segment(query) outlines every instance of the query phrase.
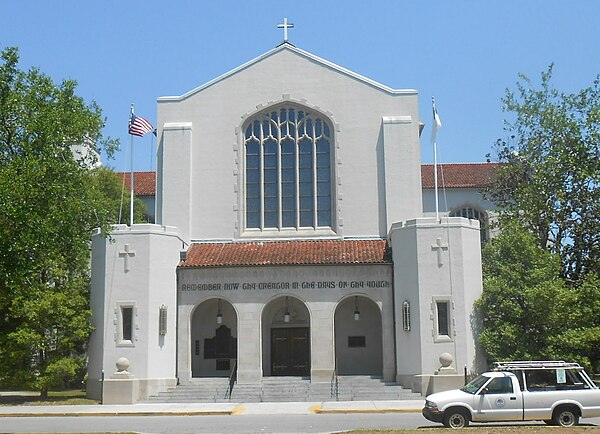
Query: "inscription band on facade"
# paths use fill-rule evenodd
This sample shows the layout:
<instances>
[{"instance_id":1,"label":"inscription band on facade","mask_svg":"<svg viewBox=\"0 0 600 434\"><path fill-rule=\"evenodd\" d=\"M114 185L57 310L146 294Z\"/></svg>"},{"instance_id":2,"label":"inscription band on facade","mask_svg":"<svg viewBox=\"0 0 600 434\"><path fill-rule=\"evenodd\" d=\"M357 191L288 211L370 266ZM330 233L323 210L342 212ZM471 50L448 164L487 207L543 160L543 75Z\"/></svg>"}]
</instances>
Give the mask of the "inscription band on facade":
<instances>
[{"instance_id":1,"label":"inscription band on facade","mask_svg":"<svg viewBox=\"0 0 600 434\"><path fill-rule=\"evenodd\" d=\"M353 280L351 281L341 280L339 281L301 281L289 282L285 281L281 282L263 282L241 283L237 282L223 283L218 282L204 283L191 283L181 284L181 292L200 291L225 291L248 290L273 290L318 289L358 289L391 288L391 283L386 280Z\"/></svg>"}]
</instances>

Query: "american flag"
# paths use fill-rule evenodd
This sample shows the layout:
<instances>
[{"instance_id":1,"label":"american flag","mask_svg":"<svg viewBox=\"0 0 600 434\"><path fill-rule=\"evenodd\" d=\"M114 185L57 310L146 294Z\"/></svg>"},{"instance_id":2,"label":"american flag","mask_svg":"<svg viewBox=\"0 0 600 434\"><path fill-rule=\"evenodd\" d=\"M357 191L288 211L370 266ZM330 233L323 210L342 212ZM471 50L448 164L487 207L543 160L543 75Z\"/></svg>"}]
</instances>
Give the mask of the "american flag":
<instances>
[{"instance_id":1,"label":"american flag","mask_svg":"<svg viewBox=\"0 0 600 434\"><path fill-rule=\"evenodd\" d=\"M149 132L153 132L154 128L150 122L140 116L137 116L132 113L129 122L129 134L141 137L142 136Z\"/></svg>"}]
</instances>

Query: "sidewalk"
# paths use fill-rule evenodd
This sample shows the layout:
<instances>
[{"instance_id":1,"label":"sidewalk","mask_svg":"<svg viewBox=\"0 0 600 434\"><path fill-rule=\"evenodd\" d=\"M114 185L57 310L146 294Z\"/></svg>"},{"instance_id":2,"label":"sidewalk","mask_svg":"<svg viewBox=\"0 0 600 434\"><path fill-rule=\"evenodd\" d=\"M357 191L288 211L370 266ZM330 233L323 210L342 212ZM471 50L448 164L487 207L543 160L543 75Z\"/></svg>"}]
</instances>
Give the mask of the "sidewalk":
<instances>
[{"instance_id":1,"label":"sidewalk","mask_svg":"<svg viewBox=\"0 0 600 434\"><path fill-rule=\"evenodd\" d=\"M31 406L27 405L15 406L0 406L0 417L27 417L102 416L153 416L216 415L271 414L325 414L360 413L420 412L424 404L424 400L399 400L395 401L366 401L296 402L228 403L141 403L129 405L87 405Z\"/></svg>"}]
</instances>

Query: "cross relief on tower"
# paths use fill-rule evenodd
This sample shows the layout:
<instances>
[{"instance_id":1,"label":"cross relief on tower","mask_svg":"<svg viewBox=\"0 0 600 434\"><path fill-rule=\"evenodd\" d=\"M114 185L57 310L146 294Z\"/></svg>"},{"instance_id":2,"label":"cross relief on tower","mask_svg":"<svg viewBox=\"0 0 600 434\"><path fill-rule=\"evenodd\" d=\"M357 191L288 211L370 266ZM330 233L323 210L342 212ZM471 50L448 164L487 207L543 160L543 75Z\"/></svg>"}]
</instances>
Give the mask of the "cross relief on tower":
<instances>
[{"instance_id":1,"label":"cross relief on tower","mask_svg":"<svg viewBox=\"0 0 600 434\"><path fill-rule=\"evenodd\" d=\"M129 244L125 244L122 251L120 252L119 253L119 257L123 257L124 259L124 271L125 273L129 272L130 268L130 265L129 260L135 256L136 252L130 248Z\"/></svg>"},{"instance_id":2,"label":"cross relief on tower","mask_svg":"<svg viewBox=\"0 0 600 434\"><path fill-rule=\"evenodd\" d=\"M437 251L437 255L438 267L442 267L443 265L442 258L442 254L444 250L448 250L448 245L442 243L441 238L436 238L436 243L431 246L432 250L436 250Z\"/></svg>"}]
</instances>

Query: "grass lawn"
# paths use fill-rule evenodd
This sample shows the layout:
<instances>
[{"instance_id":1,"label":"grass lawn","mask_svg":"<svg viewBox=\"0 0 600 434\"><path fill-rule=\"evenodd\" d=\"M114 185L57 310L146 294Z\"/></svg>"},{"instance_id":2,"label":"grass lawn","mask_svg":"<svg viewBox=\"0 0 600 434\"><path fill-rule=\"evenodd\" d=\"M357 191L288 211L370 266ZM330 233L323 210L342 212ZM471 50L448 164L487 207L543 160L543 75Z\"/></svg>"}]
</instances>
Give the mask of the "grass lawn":
<instances>
[{"instance_id":1,"label":"grass lawn","mask_svg":"<svg viewBox=\"0 0 600 434\"><path fill-rule=\"evenodd\" d=\"M346 432L343 434L448 434L452 433L457 434L596 434L600 433L600 427L596 426L578 426L569 428L565 428L546 426L493 426L479 425L457 430L443 428L439 427L412 429L386 430L358 430Z\"/></svg>"},{"instance_id":2,"label":"grass lawn","mask_svg":"<svg viewBox=\"0 0 600 434\"><path fill-rule=\"evenodd\" d=\"M43 399L39 396L39 392L26 392L22 393L14 392L10 393L0 392L0 405L92 405L100 403L96 400L88 399L85 396L85 391L77 390L68 390L66 391L50 391L47 398Z\"/></svg>"}]
</instances>

